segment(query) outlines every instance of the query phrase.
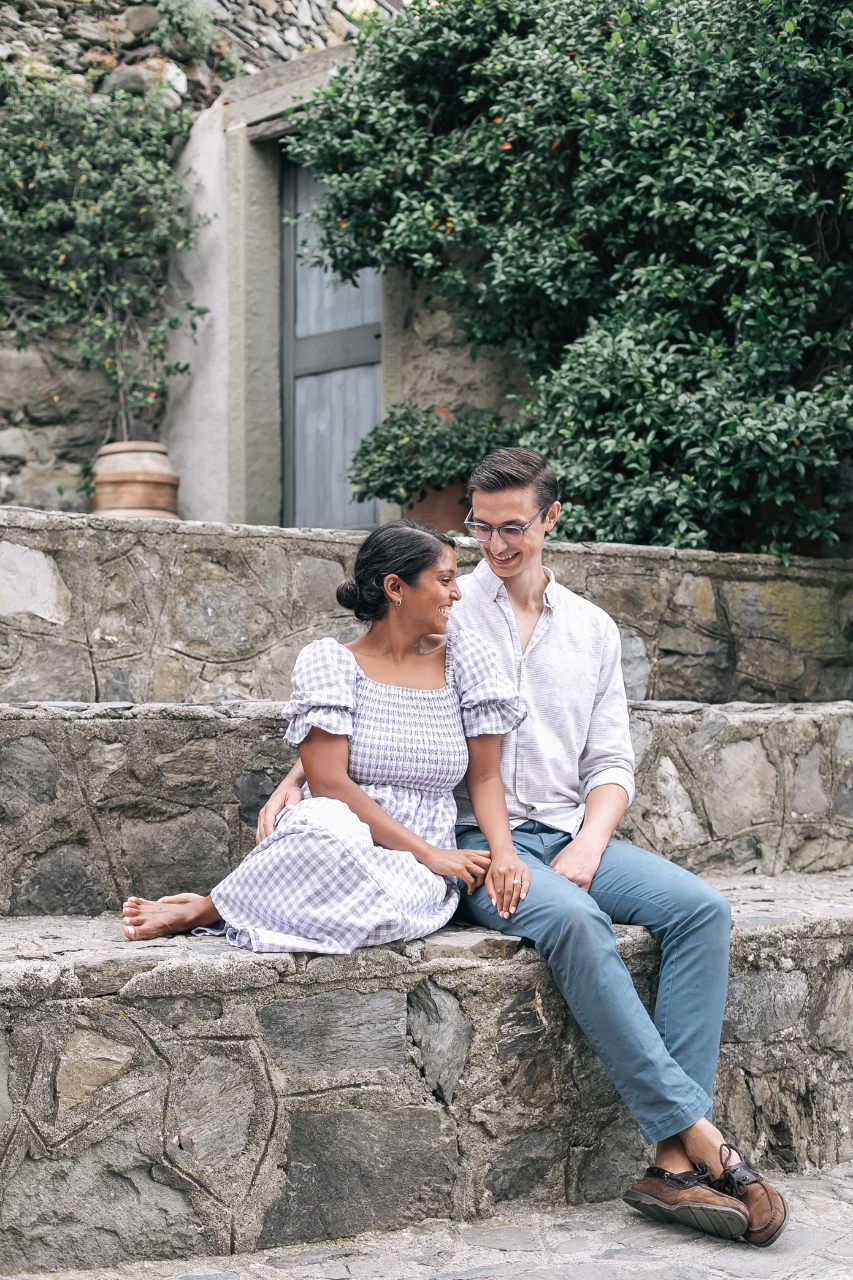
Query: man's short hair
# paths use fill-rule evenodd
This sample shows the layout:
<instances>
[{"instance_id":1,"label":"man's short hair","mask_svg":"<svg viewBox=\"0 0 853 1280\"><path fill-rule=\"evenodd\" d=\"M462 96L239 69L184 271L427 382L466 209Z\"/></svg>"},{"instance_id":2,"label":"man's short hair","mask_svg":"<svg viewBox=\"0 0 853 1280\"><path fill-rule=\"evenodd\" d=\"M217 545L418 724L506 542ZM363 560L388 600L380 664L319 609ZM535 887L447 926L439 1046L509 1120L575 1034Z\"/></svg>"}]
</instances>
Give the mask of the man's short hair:
<instances>
[{"instance_id":1,"label":"man's short hair","mask_svg":"<svg viewBox=\"0 0 853 1280\"><path fill-rule=\"evenodd\" d=\"M507 447L494 450L474 468L468 483L468 493L470 497L475 490L491 493L535 487L539 509L551 506L558 498L558 485L554 471L544 456L535 451L517 447Z\"/></svg>"}]
</instances>

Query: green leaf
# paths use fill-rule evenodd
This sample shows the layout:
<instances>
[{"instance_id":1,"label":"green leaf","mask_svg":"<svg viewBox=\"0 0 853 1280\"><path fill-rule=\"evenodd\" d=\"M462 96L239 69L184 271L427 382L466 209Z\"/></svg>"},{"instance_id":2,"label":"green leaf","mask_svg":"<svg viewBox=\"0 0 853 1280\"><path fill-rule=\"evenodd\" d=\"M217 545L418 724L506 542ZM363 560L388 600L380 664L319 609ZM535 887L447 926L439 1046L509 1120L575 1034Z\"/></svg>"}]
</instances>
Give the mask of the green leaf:
<instances>
[{"instance_id":1,"label":"green leaf","mask_svg":"<svg viewBox=\"0 0 853 1280\"><path fill-rule=\"evenodd\" d=\"M449 314L472 356L486 348L522 357L533 389L500 429L547 454L556 467L566 503L560 536L791 554L833 541L842 504L853 505L841 477L841 458L853 455L853 397L848 367L853 311L853 178L853 124L847 109L853 40L850 12L817 0L747 4L737 0L647 0L625 12L580 0L412 0L394 20L364 35L336 80L336 94L311 101L288 139L288 156L329 176L317 251L343 279L356 279L363 267L400 270ZM407 409L411 416L366 441L358 474L362 492L409 494L436 477L461 473L492 438L472 431L470 453L446 418Z\"/></svg>"}]
</instances>

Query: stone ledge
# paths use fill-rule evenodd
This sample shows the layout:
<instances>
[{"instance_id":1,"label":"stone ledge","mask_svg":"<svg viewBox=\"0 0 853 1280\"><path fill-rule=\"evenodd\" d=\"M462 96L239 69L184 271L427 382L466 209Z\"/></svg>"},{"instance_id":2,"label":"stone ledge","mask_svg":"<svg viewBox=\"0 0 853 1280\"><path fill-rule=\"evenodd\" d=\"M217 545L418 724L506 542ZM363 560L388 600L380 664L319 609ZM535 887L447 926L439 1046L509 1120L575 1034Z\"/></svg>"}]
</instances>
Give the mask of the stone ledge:
<instances>
[{"instance_id":1,"label":"stone ledge","mask_svg":"<svg viewBox=\"0 0 853 1280\"><path fill-rule=\"evenodd\" d=\"M283 704L237 701L214 704L73 704L0 707L0 915L93 914L116 908L131 891L151 898L186 888L205 893L252 849L258 811L292 763L294 753L283 743ZM738 874L750 870L767 877L791 869L818 873L853 865L853 704L720 705L645 702L631 707L632 731L637 759L637 795L619 831L622 836L703 874Z\"/></svg>"},{"instance_id":2,"label":"stone ledge","mask_svg":"<svg viewBox=\"0 0 853 1280\"><path fill-rule=\"evenodd\" d=\"M29 698L197 702L223 697L287 698L291 668L300 647L318 635L353 636L353 620L335 602L334 589L350 571L362 534L194 522L142 521L5 508L0 512L0 699L21 702ZM559 582L605 608L621 626L626 682L634 698L693 698L718 704L737 697L753 702L828 701L853 694L853 646L847 638L853 618L853 561L798 558L785 567L774 557L618 545L552 543L545 555ZM460 539L459 566L468 571L478 558L472 542ZM28 598L20 596L21 553L27 557Z\"/></svg>"},{"instance_id":3,"label":"stone ledge","mask_svg":"<svg viewBox=\"0 0 853 1280\"><path fill-rule=\"evenodd\" d=\"M0 1244L6 1272L115 1264L134 1258L219 1254L403 1226L431 1217L476 1218L522 1196L543 1207L616 1195L648 1157L643 1141L553 985L546 966L530 947L510 943L506 957L485 959L452 928L421 942L359 951L350 956L260 955L232 950L221 939L184 938L129 944L115 916L87 920L53 917L0 920ZM720 1122L771 1169L833 1164L853 1156L849 1119L853 1102L853 872L804 876L789 873L766 883L753 876L722 881L736 912L732 975L717 1091ZM647 1005L654 998L657 946L643 929L618 927L618 946Z\"/></svg>"}]
</instances>

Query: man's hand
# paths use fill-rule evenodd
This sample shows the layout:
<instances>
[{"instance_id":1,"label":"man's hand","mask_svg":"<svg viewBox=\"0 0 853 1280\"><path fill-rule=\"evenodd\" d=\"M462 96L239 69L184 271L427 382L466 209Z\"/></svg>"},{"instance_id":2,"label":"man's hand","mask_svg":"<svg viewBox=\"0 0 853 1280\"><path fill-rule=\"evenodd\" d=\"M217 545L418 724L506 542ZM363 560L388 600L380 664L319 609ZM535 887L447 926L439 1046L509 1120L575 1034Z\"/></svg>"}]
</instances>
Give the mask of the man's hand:
<instances>
[{"instance_id":1,"label":"man's hand","mask_svg":"<svg viewBox=\"0 0 853 1280\"><path fill-rule=\"evenodd\" d=\"M584 832L582 831L564 848L550 864L553 870L577 885L586 892L589 892L591 884L600 864L604 849L597 844L588 839L584 842Z\"/></svg>"},{"instance_id":2,"label":"man's hand","mask_svg":"<svg viewBox=\"0 0 853 1280\"><path fill-rule=\"evenodd\" d=\"M274 832L277 816L284 810L294 809L303 799L303 795L301 787L291 780L289 774L271 796L259 814L256 835L256 839L258 844Z\"/></svg>"},{"instance_id":3,"label":"man's hand","mask_svg":"<svg viewBox=\"0 0 853 1280\"><path fill-rule=\"evenodd\" d=\"M530 878L529 868L518 856L514 848L493 854L485 883L490 900L501 918L508 919L515 913L519 902L525 899L529 890Z\"/></svg>"},{"instance_id":4,"label":"man's hand","mask_svg":"<svg viewBox=\"0 0 853 1280\"><path fill-rule=\"evenodd\" d=\"M604 783L587 794L583 825L578 834L550 864L552 869L588 892L607 846L628 805L628 794L620 784Z\"/></svg>"}]
</instances>

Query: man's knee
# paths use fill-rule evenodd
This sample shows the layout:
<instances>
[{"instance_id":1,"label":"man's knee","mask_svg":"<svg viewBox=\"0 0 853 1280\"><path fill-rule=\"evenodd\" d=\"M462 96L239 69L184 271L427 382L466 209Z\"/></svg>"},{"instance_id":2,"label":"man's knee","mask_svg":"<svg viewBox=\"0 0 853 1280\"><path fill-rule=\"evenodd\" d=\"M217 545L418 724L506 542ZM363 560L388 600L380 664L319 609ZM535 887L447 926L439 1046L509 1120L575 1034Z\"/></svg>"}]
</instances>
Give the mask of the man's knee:
<instances>
[{"instance_id":1,"label":"man's knee","mask_svg":"<svg viewBox=\"0 0 853 1280\"><path fill-rule=\"evenodd\" d=\"M528 900L533 905L540 906L542 918L542 943L555 947L567 941L592 948L603 945L616 945L610 918L587 892L563 877L555 874L544 883L532 884ZM536 888L540 892L534 897Z\"/></svg>"},{"instance_id":2,"label":"man's knee","mask_svg":"<svg viewBox=\"0 0 853 1280\"><path fill-rule=\"evenodd\" d=\"M702 880L703 892L703 905L710 921L728 933L731 927L732 912L730 903L726 896L712 886Z\"/></svg>"},{"instance_id":3,"label":"man's knee","mask_svg":"<svg viewBox=\"0 0 853 1280\"><path fill-rule=\"evenodd\" d=\"M685 906L703 915L709 919L723 923L729 923L731 918L731 907L729 901L723 893L697 875L688 872L682 883Z\"/></svg>"},{"instance_id":4,"label":"man's knee","mask_svg":"<svg viewBox=\"0 0 853 1280\"><path fill-rule=\"evenodd\" d=\"M731 928L731 904L724 894L697 876L691 876L690 892L685 893L682 906L682 920L685 925L694 927L698 926L706 933L710 933L722 940L728 941Z\"/></svg>"}]
</instances>

